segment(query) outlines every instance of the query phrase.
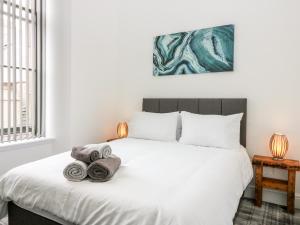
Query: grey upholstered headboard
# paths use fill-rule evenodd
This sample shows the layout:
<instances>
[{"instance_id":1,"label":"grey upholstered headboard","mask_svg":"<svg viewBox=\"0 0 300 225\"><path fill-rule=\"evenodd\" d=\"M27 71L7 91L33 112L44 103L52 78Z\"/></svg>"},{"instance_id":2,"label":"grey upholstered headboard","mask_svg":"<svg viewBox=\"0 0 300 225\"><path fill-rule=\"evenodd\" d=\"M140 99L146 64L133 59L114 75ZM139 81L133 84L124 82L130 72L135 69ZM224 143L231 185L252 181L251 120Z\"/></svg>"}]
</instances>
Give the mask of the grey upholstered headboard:
<instances>
[{"instance_id":1,"label":"grey upholstered headboard","mask_svg":"<svg viewBox=\"0 0 300 225\"><path fill-rule=\"evenodd\" d=\"M197 99L197 98L184 99L178 98L179 99L168 98L170 99L164 98L143 98L143 111L149 112L164 113L178 111L186 111L199 114L205 114L226 115L240 113L244 113L241 123L240 142L246 148L246 131L247 109L247 99L243 98L225 99L222 98L218 99L207 99L201 98Z\"/></svg>"}]
</instances>

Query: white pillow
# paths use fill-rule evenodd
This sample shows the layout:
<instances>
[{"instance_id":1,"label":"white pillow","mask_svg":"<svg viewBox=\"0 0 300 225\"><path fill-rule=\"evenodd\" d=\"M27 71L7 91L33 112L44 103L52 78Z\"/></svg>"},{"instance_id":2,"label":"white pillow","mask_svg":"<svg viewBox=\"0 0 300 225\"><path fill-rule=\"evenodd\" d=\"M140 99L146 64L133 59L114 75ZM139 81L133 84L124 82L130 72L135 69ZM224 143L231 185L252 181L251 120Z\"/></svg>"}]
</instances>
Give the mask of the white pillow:
<instances>
[{"instance_id":1,"label":"white pillow","mask_svg":"<svg viewBox=\"0 0 300 225\"><path fill-rule=\"evenodd\" d=\"M203 115L195 114L187 112L181 112L182 124L182 135L180 139L180 143L187 144L196 145L210 147L216 147L228 149L240 149L240 124L243 114L244 113L230 115L226 116L218 115Z\"/></svg>"},{"instance_id":2,"label":"white pillow","mask_svg":"<svg viewBox=\"0 0 300 225\"><path fill-rule=\"evenodd\" d=\"M136 112L128 124L128 137L154 140L167 141L176 141L177 124L178 122L179 112L165 113L160 113L140 112Z\"/></svg>"}]
</instances>

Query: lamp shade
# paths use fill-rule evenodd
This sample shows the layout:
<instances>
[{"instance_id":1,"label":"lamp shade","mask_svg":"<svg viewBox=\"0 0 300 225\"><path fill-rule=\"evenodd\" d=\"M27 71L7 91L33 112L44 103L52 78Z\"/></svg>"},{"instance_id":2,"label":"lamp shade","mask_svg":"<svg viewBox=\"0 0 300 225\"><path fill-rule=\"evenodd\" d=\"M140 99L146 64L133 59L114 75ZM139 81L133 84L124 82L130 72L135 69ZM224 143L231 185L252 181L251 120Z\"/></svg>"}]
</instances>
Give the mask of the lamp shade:
<instances>
[{"instance_id":1,"label":"lamp shade","mask_svg":"<svg viewBox=\"0 0 300 225\"><path fill-rule=\"evenodd\" d=\"M285 156L288 150L288 140L286 136L282 134L274 133L271 138L270 141L269 145L271 153L272 153L273 159L278 160L284 159Z\"/></svg>"},{"instance_id":2,"label":"lamp shade","mask_svg":"<svg viewBox=\"0 0 300 225\"><path fill-rule=\"evenodd\" d=\"M127 137L128 133L128 126L126 122L120 122L119 124L118 122L117 130L117 134L119 138L123 138Z\"/></svg>"}]
</instances>

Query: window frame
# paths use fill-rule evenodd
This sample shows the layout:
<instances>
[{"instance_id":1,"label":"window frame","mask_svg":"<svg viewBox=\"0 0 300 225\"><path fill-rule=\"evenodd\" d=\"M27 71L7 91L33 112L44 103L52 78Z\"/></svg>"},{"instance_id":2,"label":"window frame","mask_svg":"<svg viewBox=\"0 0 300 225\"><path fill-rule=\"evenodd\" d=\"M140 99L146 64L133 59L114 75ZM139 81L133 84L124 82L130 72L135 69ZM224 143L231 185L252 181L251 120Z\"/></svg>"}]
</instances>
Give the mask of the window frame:
<instances>
[{"instance_id":1,"label":"window frame","mask_svg":"<svg viewBox=\"0 0 300 225\"><path fill-rule=\"evenodd\" d=\"M30 140L38 138L45 137L45 86L45 61L46 34L45 23L46 25L45 6L46 0L35 0L36 9L32 12L32 9L27 9L30 13L34 13L36 18L35 29L36 30L35 35L35 62L36 66L34 75L35 83L34 89L36 94L33 100L34 108L33 106L34 114L34 122L32 126L28 126L28 132L32 132L34 130L33 136L29 138L23 138L14 140L0 141L0 145L3 144ZM13 127L3 127L3 135L6 136L10 133L10 135L14 135ZM26 131L26 125L23 124L22 128L20 125L16 126L15 134L25 133ZM7 68L21 70L25 70L27 69L21 66L15 66L15 67L3 64L3 68ZM8 4L8 0L3 0L3 6ZM27 71L32 72L35 68L29 67ZM16 3L15 7L20 10L20 5ZM15 14L15 16L19 19L24 19ZM22 6L22 11L26 8ZM32 23L32 19L28 20ZM10 13L3 13L4 15ZM12 15L6 15L9 16L14 16ZM12 132L7 132L10 130ZM12 6L12 3L9 4Z\"/></svg>"}]
</instances>

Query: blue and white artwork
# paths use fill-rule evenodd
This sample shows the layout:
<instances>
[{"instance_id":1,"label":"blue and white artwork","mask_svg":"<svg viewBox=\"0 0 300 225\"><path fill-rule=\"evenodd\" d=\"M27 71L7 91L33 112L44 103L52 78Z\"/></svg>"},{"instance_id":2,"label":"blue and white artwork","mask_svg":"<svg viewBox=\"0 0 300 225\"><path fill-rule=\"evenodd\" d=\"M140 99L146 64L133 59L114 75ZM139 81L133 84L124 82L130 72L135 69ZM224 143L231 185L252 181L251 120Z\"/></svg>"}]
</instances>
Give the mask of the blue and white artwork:
<instances>
[{"instance_id":1,"label":"blue and white artwork","mask_svg":"<svg viewBox=\"0 0 300 225\"><path fill-rule=\"evenodd\" d=\"M187 32L182 32L154 37L153 69L153 75L156 76L175 75L194 74L213 72L233 71L234 59L234 25L227 25L204 29Z\"/></svg>"}]
</instances>

